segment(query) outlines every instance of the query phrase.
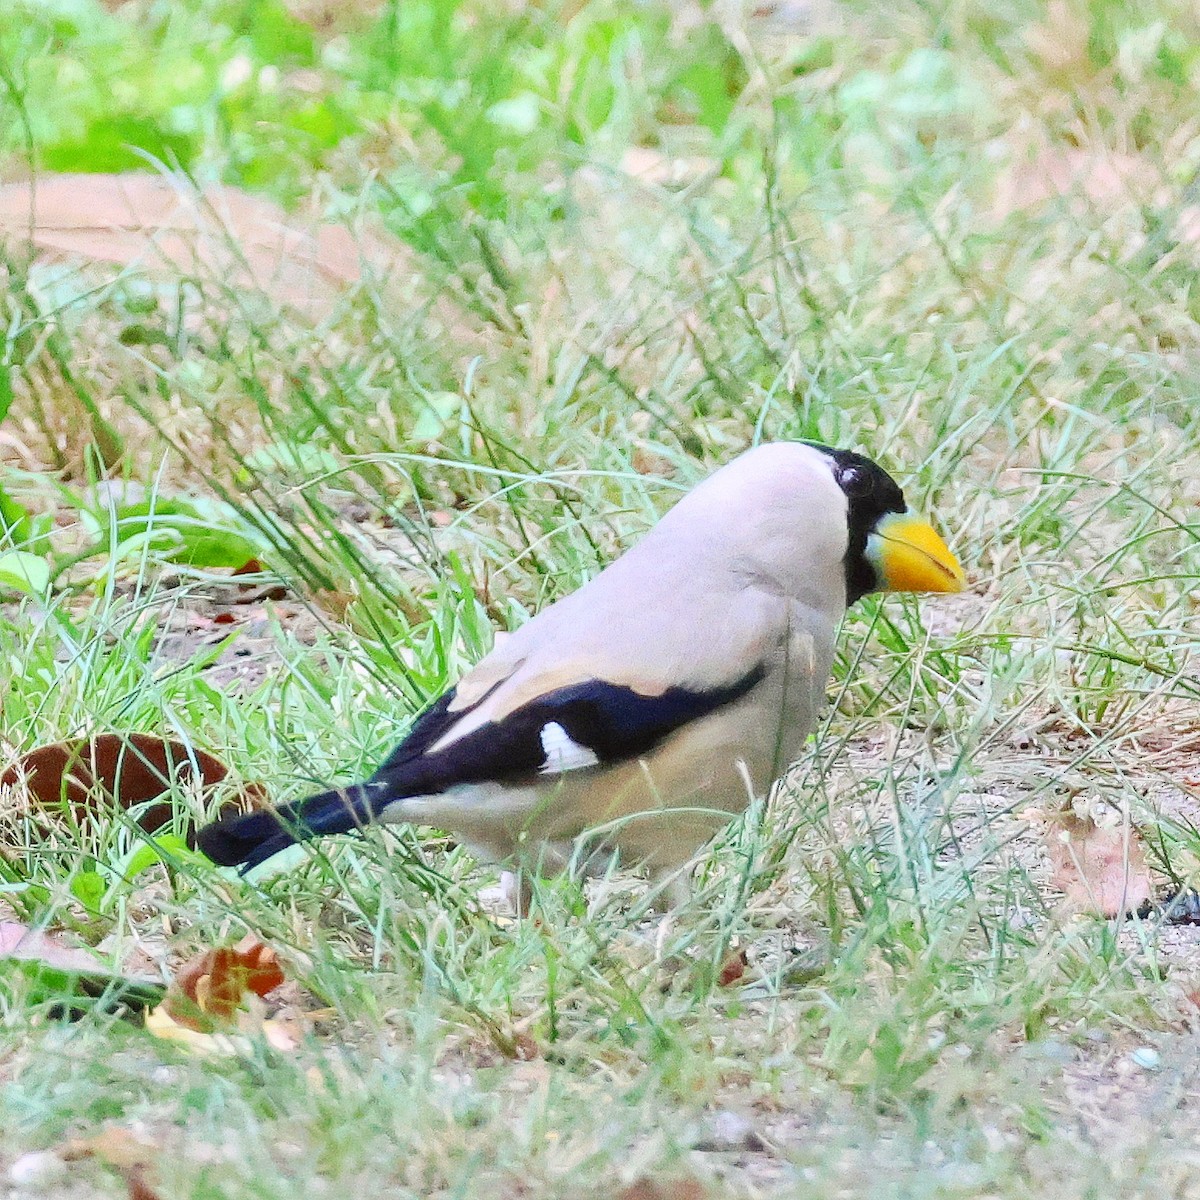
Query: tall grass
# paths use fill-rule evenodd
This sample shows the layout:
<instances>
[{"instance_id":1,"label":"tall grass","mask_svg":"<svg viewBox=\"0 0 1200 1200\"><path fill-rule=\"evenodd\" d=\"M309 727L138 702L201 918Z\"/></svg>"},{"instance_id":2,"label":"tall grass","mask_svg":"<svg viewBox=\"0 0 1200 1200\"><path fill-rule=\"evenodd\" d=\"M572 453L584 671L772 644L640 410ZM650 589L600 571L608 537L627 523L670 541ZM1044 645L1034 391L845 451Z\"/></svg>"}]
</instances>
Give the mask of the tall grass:
<instances>
[{"instance_id":1,"label":"tall grass","mask_svg":"<svg viewBox=\"0 0 1200 1200\"><path fill-rule=\"evenodd\" d=\"M182 852L130 879L121 872L139 838L128 820L75 829L12 816L2 884L15 914L38 925L70 925L117 958L133 944L161 972L189 949L253 929L281 950L292 980L286 1003L309 1013L302 1051L205 1062L100 1016L63 1028L4 976L0 1017L13 1036L0 1091L4 1162L110 1120L147 1129L165 1148L156 1176L163 1195L224 1196L358 1188L372 1195L617 1194L641 1175L715 1177L714 1195L1138 1195L1194 1187L1190 1129L1144 1119L1194 1091L1181 1015L1195 969L1187 939L1143 921L1064 920L1026 812L1077 800L1126 807L1152 836L1161 868L1184 882L1195 872L1194 777L1198 565L1193 82L1200 45L1192 16L1176 4L780 9L775 18L697 8L391 3L310 26L282 6L208 0L105 8L85 2L0 18L10 170L138 168L143 156L295 203L313 193L328 213L404 247L398 268L373 270L314 326L209 282L168 289L9 258L5 491L33 512L54 512L55 589L0 607L4 753L107 728L161 730L212 750L281 801L370 770L424 704L529 614L585 582L707 471L759 439L808 436L872 453L949 535L973 582L956 600L866 599L845 619L827 713L791 778L702 857L694 902L663 932L651 922L637 877L538 886L539 922L513 922L492 899L493 872L436 831L376 831L293 855L288 870L245 882ZM213 572L182 567L151 539L136 553L93 544L82 498L100 473L226 503L224 527L252 541L289 594L222 633L164 639L168 619L212 615ZM746 1112L760 1140L714 1150L713 1113ZM88 908L72 885L84 871L106 879L105 903ZM718 982L731 952L746 950L751 970L736 987Z\"/></svg>"}]
</instances>

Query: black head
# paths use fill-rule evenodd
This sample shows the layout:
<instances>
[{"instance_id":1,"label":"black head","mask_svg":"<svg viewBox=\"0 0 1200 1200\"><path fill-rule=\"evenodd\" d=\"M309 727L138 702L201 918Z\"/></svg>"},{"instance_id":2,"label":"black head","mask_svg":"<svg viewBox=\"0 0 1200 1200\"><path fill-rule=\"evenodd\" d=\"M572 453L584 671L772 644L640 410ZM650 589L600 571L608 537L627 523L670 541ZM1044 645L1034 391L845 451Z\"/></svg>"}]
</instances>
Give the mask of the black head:
<instances>
[{"instance_id":1,"label":"black head","mask_svg":"<svg viewBox=\"0 0 1200 1200\"><path fill-rule=\"evenodd\" d=\"M844 564L848 605L883 586L876 569L865 555L869 536L885 515L907 512L907 506L901 489L888 473L871 460L860 454L813 443L814 447L820 450L832 461L835 478L848 500L849 543Z\"/></svg>"}]
</instances>

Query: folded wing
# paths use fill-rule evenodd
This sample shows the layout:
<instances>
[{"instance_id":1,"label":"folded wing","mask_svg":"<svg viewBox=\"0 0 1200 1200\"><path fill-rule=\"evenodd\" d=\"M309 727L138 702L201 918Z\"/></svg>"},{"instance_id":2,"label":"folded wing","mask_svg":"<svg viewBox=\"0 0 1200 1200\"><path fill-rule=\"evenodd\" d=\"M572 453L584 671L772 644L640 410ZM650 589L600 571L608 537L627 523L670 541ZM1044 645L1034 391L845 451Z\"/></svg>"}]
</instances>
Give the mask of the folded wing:
<instances>
[{"instance_id":1,"label":"folded wing","mask_svg":"<svg viewBox=\"0 0 1200 1200\"><path fill-rule=\"evenodd\" d=\"M676 687L647 695L628 685L592 679L554 688L507 712L501 719L474 725L470 720L476 706L455 712L455 691L448 692L418 719L407 736L369 781L343 789L333 789L272 812L260 812L219 822L200 831L197 842L207 855L218 863L251 868L292 843L323 834L347 832L384 816L389 807L412 797L436 795L462 784L516 784L578 770L596 770L646 754L677 730L742 697L763 679L764 665L756 662L730 683L704 690Z\"/></svg>"}]
</instances>

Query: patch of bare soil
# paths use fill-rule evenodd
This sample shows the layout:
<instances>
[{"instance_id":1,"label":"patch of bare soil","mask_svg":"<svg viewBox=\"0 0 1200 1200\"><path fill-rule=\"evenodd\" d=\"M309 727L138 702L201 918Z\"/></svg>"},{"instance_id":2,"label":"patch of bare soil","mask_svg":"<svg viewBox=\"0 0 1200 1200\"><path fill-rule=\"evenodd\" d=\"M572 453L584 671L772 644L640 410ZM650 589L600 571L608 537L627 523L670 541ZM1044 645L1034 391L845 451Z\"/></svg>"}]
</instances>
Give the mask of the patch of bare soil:
<instances>
[{"instance_id":1,"label":"patch of bare soil","mask_svg":"<svg viewBox=\"0 0 1200 1200\"><path fill-rule=\"evenodd\" d=\"M184 664L208 655L219 646L219 652L202 668L206 679L215 686L239 692L248 691L261 683L282 664L279 651L278 629L283 626L300 644L313 645L324 626L313 610L297 600L266 600L261 603L231 605L220 597L191 595L185 605L172 604L160 612L155 654L163 662Z\"/></svg>"}]
</instances>

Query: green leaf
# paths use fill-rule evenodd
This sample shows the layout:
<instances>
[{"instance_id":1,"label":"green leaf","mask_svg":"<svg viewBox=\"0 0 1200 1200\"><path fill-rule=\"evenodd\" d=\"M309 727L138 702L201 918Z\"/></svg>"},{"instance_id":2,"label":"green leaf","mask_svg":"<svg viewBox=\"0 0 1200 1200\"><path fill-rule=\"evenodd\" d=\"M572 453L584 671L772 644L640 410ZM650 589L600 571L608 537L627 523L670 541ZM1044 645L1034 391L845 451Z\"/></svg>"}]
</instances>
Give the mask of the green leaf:
<instances>
[{"instance_id":1,"label":"green leaf","mask_svg":"<svg viewBox=\"0 0 1200 1200\"><path fill-rule=\"evenodd\" d=\"M0 544L7 543L14 549L18 549L37 556L48 556L50 552L49 534L53 527L53 516L49 513L33 514L0 488Z\"/></svg>"},{"instance_id":2,"label":"green leaf","mask_svg":"<svg viewBox=\"0 0 1200 1200\"><path fill-rule=\"evenodd\" d=\"M10 365L0 363L0 422L4 419L10 409L13 399L12 374Z\"/></svg>"},{"instance_id":3,"label":"green leaf","mask_svg":"<svg viewBox=\"0 0 1200 1200\"><path fill-rule=\"evenodd\" d=\"M194 851L188 848L186 841L176 834L155 834L155 844L144 843L134 848L118 869L125 880L131 880L144 870L159 863L165 862L172 858L190 858L197 861L201 857Z\"/></svg>"},{"instance_id":4,"label":"green leaf","mask_svg":"<svg viewBox=\"0 0 1200 1200\"><path fill-rule=\"evenodd\" d=\"M48 512L31 515L30 526L30 534L26 541L25 548L28 552L41 556L49 556L51 552L50 540L50 534L54 526L54 519L52 514Z\"/></svg>"},{"instance_id":5,"label":"green leaf","mask_svg":"<svg viewBox=\"0 0 1200 1200\"><path fill-rule=\"evenodd\" d=\"M424 402L410 432L413 440L426 442L440 439L445 431L447 426L459 412L463 405L462 398L455 392L436 392L429 396Z\"/></svg>"},{"instance_id":6,"label":"green leaf","mask_svg":"<svg viewBox=\"0 0 1200 1200\"><path fill-rule=\"evenodd\" d=\"M68 1016L75 1016L94 1010L109 1012L139 1012L158 1006L167 990L156 982L122 976L99 968L89 971L62 969L41 961L0 958L0 995L7 989L4 985L19 978L23 981L21 1001L52 1005L56 1011Z\"/></svg>"},{"instance_id":7,"label":"green leaf","mask_svg":"<svg viewBox=\"0 0 1200 1200\"><path fill-rule=\"evenodd\" d=\"M689 63L674 78L668 91L668 98L678 109L719 135L723 131L749 77L742 57L717 26L709 25L698 31L696 52Z\"/></svg>"},{"instance_id":8,"label":"green leaf","mask_svg":"<svg viewBox=\"0 0 1200 1200\"><path fill-rule=\"evenodd\" d=\"M106 173L145 169L147 155L164 162L190 162L194 156L196 140L192 135L169 131L157 118L119 114L110 116L97 116L80 136L66 135L43 146L45 167L60 172Z\"/></svg>"},{"instance_id":9,"label":"green leaf","mask_svg":"<svg viewBox=\"0 0 1200 1200\"><path fill-rule=\"evenodd\" d=\"M107 513L97 514L101 522L102 536L112 536L119 543L149 536L155 543L155 552L163 559L198 568L238 568L262 554L262 547L230 526L238 517L224 506L199 500L167 499L160 496L149 500L117 507L115 527L104 521ZM158 543L157 535L162 535L162 544Z\"/></svg>"},{"instance_id":10,"label":"green leaf","mask_svg":"<svg viewBox=\"0 0 1200 1200\"><path fill-rule=\"evenodd\" d=\"M48 589L50 581L50 568L47 560L23 551L11 551L0 555L0 589L14 589L34 595L44 594Z\"/></svg>"},{"instance_id":11,"label":"green leaf","mask_svg":"<svg viewBox=\"0 0 1200 1200\"><path fill-rule=\"evenodd\" d=\"M0 487L0 541L6 541L15 547L28 545L33 533L29 511L9 496L4 489Z\"/></svg>"},{"instance_id":12,"label":"green leaf","mask_svg":"<svg viewBox=\"0 0 1200 1200\"><path fill-rule=\"evenodd\" d=\"M258 473L281 473L308 476L338 472L342 466L338 459L328 450L310 443L273 442L247 455L244 460L247 467Z\"/></svg>"},{"instance_id":13,"label":"green leaf","mask_svg":"<svg viewBox=\"0 0 1200 1200\"><path fill-rule=\"evenodd\" d=\"M77 900L90 912L95 912L100 910L107 888L104 880L100 874L94 871L85 871L76 874L71 881L70 890Z\"/></svg>"}]
</instances>

